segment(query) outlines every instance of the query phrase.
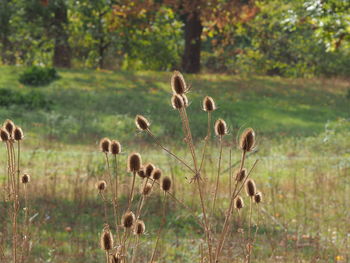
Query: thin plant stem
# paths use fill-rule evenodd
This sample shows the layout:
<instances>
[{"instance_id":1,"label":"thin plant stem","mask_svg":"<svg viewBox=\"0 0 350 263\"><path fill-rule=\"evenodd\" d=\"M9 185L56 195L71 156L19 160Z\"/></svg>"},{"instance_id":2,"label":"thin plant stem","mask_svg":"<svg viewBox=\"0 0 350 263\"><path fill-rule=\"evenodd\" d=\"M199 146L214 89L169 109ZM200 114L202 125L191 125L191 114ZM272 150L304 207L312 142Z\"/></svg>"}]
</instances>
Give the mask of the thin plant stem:
<instances>
[{"instance_id":1,"label":"thin plant stem","mask_svg":"<svg viewBox=\"0 0 350 263\"><path fill-rule=\"evenodd\" d=\"M217 194L219 187L219 182L220 172L222 156L223 145L222 140L223 137L221 136L219 137L220 149L218 163L218 168L216 182L215 190L214 195L212 207L212 213L214 212L216 199L217 198Z\"/></svg>"},{"instance_id":2,"label":"thin plant stem","mask_svg":"<svg viewBox=\"0 0 350 263\"><path fill-rule=\"evenodd\" d=\"M131 263L134 263L135 262L136 254L137 256L137 251L139 244L139 235L137 235L136 238L136 245L135 245L132 257Z\"/></svg>"},{"instance_id":3,"label":"thin plant stem","mask_svg":"<svg viewBox=\"0 0 350 263\"><path fill-rule=\"evenodd\" d=\"M251 240L251 228L252 212L252 197L250 197L250 203L249 220L248 237L248 253L247 262L250 263L251 255L251 245L252 247Z\"/></svg>"},{"instance_id":4,"label":"thin plant stem","mask_svg":"<svg viewBox=\"0 0 350 263\"><path fill-rule=\"evenodd\" d=\"M133 175L132 184L130 193L128 201L128 205L127 210L128 211L130 210L131 202L132 202L134 189L136 176L136 172L134 170Z\"/></svg>"},{"instance_id":5,"label":"thin plant stem","mask_svg":"<svg viewBox=\"0 0 350 263\"><path fill-rule=\"evenodd\" d=\"M103 191L99 191L99 193L101 197L102 201L103 199L104 209L104 216L105 224L108 225L107 214L107 201L103 193Z\"/></svg>"},{"instance_id":6,"label":"thin plant stem","mask_svg":"<svg viewBox=\"0 0 350 263\"><path fill-rule=\"evenodd\" d=\"M114 155L115 175L115 197L114 195L115 200L114 207L115 205L116 215L116 221L115 225L116 229L117 237L120 243L121 240L120 233L118 225L119 220L118 207L118 189L119 185L118 180L118 162L117 157L118 156Z\"/></svg>"},{"instance_id":7,"label":"thin plant stem","mask_svg":"<svg viewBox=\"0 0 350 263\"><path fill-rule=\"evenodd\" d=\"M201 161L199 171L201 171L204 163L205 155L208 142L210 140L211 132L211 113L209 110L208 115L208 121L207 134L205 138L205 143L203 149Z\"/></svg>"}]
</instances>

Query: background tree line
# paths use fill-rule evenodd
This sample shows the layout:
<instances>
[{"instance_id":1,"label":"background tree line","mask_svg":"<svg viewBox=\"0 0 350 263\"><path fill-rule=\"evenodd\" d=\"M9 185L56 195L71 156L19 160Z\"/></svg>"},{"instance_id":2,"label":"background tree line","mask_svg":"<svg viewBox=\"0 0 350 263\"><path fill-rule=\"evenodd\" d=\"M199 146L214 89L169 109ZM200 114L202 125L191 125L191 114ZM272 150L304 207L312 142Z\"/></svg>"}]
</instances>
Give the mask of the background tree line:
<instances>
[{"instance_id":1,"label":"background tree line","mask_svg":"<svg viewBox=\"0 0 350 263\"><path fill-rule=\"evenodd\" d=\"M61 67L116 69L131 69L168 70L179 68L189 73L196 73L200 70L214 72L267 74L296 77L317 75L336 76L350 76L350 4L349 0L290 0L277 0L265 1L243 0L143 0L135 1L115 0L0 0L0 51L2 64L22 64L27 65L40 64Z\"/></svg>"}]
</instances>

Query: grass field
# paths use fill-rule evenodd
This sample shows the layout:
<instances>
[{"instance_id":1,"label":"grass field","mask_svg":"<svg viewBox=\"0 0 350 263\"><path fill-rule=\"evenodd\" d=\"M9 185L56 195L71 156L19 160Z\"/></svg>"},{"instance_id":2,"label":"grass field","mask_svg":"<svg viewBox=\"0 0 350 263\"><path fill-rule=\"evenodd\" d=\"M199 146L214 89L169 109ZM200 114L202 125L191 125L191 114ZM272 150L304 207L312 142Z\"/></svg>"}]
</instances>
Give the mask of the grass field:
<instances>
[{"instance_id":1,"label":"grass field","mask_svg":"<svg viewBox=\"0 0 350 263\"><path fill-rule=\"evenodd\" d=\"M119 162L125 166L127 155L133 151L139 151L145 161L152 161L175 179L173 190L177 197L198 212L198 198L185 170L179 167L178 163L158 149L149 138L135 130L134 117L140 113L150 118L154 132L163 141L187 160L190 156L185 149L182 139L182 130L178 115L170 106L170 73L148 72L128 72L60 71L61 79L45 87L31 88L20 85L17 80L22 68L0 67L0 89L10 89L14 91L13 95L32 96L32 90L40 102L45 101L44 109L41 104L0 106L0 121L10 118L23 127L26 136L22 160L22 168L33 176L33 181L30 187L33 250L31 262L102 262L104 255L99 246L99 234L103 225L103 207L94 188L96 180L104 175L104 157L98 151L97 144L100 138L107 136L122 141L123 152ZM350 183L350 101L346 96L350 83L344 80L302 79L287 79L254 76L249 78L221 75L185 76L193 88L189 96L191 104L188 110L195 140L200 151L206 131L206 114L200 109L202 97L209 95L215 99L219 108L214 114L214 118L222 117L229 123L230 133L224 141L225 146L234 142L241 128L252 127L257 131L258 149L247 159L247 167L251 167L255 160L259 159L258 166L252 175L264 196L263 208L260 215L254 214L253 222L260 223L252 262L349 262L350 232L349 211ZM167 217L167 230L164 235L158 262L198 262L198 246L203 241L197 223L188 211L175 202L170 200ZM150 199L145 212L147 233L141 244L141 254L149 256L160 220L159 204L161 195L156 192ZM227 208L227 197L229 152L226 146L223 156L223 174L218 199L219 212L213 219L213 225L222 221L221 215ZM214 181L219 151L217 141L213 136L207 161L203 172L206 179L205 191L209 197L212 190L207 187ZM238 241L228 244L223 262L244 262L239 260L233 261L232 257L240 254ZM1 233L7 233L6 214L0 214ZM231 235L234 241L239 220L235 214ZM0 178L5 181L5 150L1 150L3 172ZM122 167L122 181L126 186L131 178ZM239 159L239 151L235 149L232 158L234 164ZM247 221L242 220L243 229L247 228ZM122 191L126 195L129 189L125 186ZM138 262L146 262L144 257Z\"/></svg>"}]
</instances>

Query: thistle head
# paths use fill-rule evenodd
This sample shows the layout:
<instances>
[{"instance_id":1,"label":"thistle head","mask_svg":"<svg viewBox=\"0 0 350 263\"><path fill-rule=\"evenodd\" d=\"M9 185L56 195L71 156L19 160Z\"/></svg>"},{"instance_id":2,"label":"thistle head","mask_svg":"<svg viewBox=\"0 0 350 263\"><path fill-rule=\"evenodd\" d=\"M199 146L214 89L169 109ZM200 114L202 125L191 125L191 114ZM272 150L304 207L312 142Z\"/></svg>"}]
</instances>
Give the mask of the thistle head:
<instances>
[{"instance_id":1,"label":"thistle head","mask_svg":"<svg viewBox=\"0 0 350 263\"><path fill-rule=\"evenodd\" d=\"M137 127L140 131L144 131L149 129L150 125L149 121L143 116L141 115L136 115L135 122L135 123Z\"/></svg>"},{"instance_id":2,"label":"thistle head","mask_svg":"<svg viewBox=\"0 0 350 263\"><path fill-rule=\"evenodd\" d=\"M101 247L102 249L106 251L113 249L113 243L114 243L112 234L111 234L110 230L104 230L101 236L101 241L100 239Z\"/></svg>"},{"instance_id":3,"label":"thistle head","mask_svg":"<svg viewBox=\"0 0 350 263\"><path fill-rule=\"evenodd\" d=\"M11 120L8 119L4 122L3 126L6 131L7 131L11 136L13 131L15 127L15 126L14 122Z\"/></svg>"},{"instance_id":4,"label":"thistle head","mask_svg":"<svg viewBox=\"0 0 350 263\"><path fill-rule=\"evenodd\" d=\"M255 146L255 133L253 129L252 128L248 128L243 132L241 136L239 145L240 145L241 150L246 151L244 152L249 152L253 150Z\"/></svg>"},{"instance_id":5,"label":"thistle head","mask_svg":"<svg viewBox=\"0 0 350 263\"><path fill-rule=\"evenodd\" d=\"M246 178L247 174L247 171L244 167L242 170L238 170L236 173L236 181L241 182Z\"/></svg>"},{"instance_id":6,"label":"thistle head","mask_svg":"<svg viewBox=\"0 0 350 263\"><path fill-rule=\"evenodd\" d=\"M28 174L23 174L21 178L21 182L24 184L26 184L30 182L30 175Z\"/></svg>"},{"instance_id":7,"label":"thistle head","mask_svg":"<svg viewBox=\"0 0 350 263\"><path fill-rule=\"evenodd\" d=\"M149 164L146 164L144 168L145 172L145 176L148 177L150 177L151 176L153 172L156 168L152 163L147 163Z\"/></svg>"},{"instance_id":8,"label":"thistle head","mask_svg":"<svg viewBox=\"0 0 350 263\"><path fill-rule=\"evenodd\" d=\"M171 78L171 87L173 91L173 93L181 95L187 92L187 88L186 83L182 74L178 71L174 71L174 72Z\"/></svg>"},{"instance_id":9,"label":"thistle head","mask_svg":"<svg viewBox=\"0 0 350 263\"><path fill-rule=\"evenodd\" d=\"M244 202L243 199L239 196L237 196L234 201L234 207L239 210L240 208L241 210L244 206Z\"/></svg>"},{"instance_id":10,"label":"thistle head","mask_svg":"<svg viewBox=\"0 0 350 263\"><path fill-rule=\"evenodd\" d=\"M141 220L137 220L134 227L134 234L137 235L142 235L145 231L145 225L143 221Z\"/></svg>"},{"instance_id":11,"label":"thistle head","mask_svg":"<svg viewBox=\"0 0 350 263\"><path fill-rule=\"evenodd\" d=\"M15 141L18 141L23 140L24 136L22 129L18 126L16 126L13 131L13 135L12 136Z\"/></svg>"},{"instance_id":12,"label":"thistle head","mask_svg":"<svg viewBox=\"0 0 350 263\"><path fill-rule=\"evenodd\" d=\"M141 155L138 153L133 153L129 155L128 160L128 171L131 172L138 172L142 167L142 162Z\"/></svg>"},{"instance_id":13,"label":"thistle head","mask_svg":"<svg viewBox=\"0 0 350 263\"><path fill-rule=\"evenodd\" d=\"M150 183L146 183L148 184L144 184L141 188L141 194L145 196L149 196L151 194L152 188L152 184Z\"/></svg>"},{"instance_id":14,"label":"thistle head","mask_svg":"<svg viewBox=\"0 0 350 263\"><path fill-rule=\"evenodd\" d=\"M262 193L261 192L257 192L254 196L254 202L258 204L262 202Z\"/></svg>"},{"instance_id":15,"label":"thistle head","mask_svg":"<svg viewBox=\"0 0 350 263\"><path fill-rule=\"evenodd\" d=\"M106 181L102 180L98 181L96 185L97 189L101 192L105 190L107 188L107 184Z\"/></svg>"},{"instance_id":16,"label":"thistle head","mask_svg":"<svg viewBox=\"0 0 350 263\"><path fill-rule=\"evenodd\" d=\"M228 132L227 125L225 121L221 119L218 119L215 123L214 127L215 133L218 136L223 136L227 134Z\"/></svg>"},{"instance_id":17,"label":"thistle head","mask_svg":"<svg viewBox=\"0 0 350 263\"><path fill-rule=\"evenodd\" d=\"M99 144L101 152L106 153L110 152L109 151L111 142L109 138L103 138L102 140L101 138L100 144Z\"/></svg>"},{"instance_id":18,"label":"thistle head","mask_svg":"<svg viewBox=\"0 0 350 263\"><path fill-rule=\"evenodd\" d=\"M163 178L161 182L161 188L164 192L168 192L170 190L172 182L170 177L166 176L164 177Z\"/></svg>"},{"instance_id":19,"label":"thistle head","mask_svg":"<svg viewBox=\"0 0 350 263\"><path fill-rule=\"evenodd\" d=\"M175 94L174 94L171 99L171 103L173 108L176 109L180 109L184 107L184 101L181 95Z\"/></svg>"},{"instance_id":20,"label":"thistle head","mask_svg":"<svg viewBox=\"0 0 350 263\"><path fill-rule=\"evenodd\" d=\"M112 140L110 144L110 147L109 152L114 155L117 155L121 153L121 144L118 142L120 141Z\"/></svg>"},{"instance_id":21,"label":"thistle head","mask_svg":"<svg viewBox=\"0 0 350 263\"><path fill-rule=\"evenodd\" d=\"M134 224L135 220L135 216L133 212L129 211L125 213L122 218L122 224L124 228L131 228Z\"/></svg>"},{"instance_id":22,"label":"thistle head","mask_svg":"<svg viewBox=\"0 0 350 263\"><path fill-rule=\"evenodd\" d=\"M0 128L0 137L1 141L5 142L9 140L10 139L10 135L6 129L2 128Z\"/></svg>"},{"instance_id":23,"label":"thistle head","mask_svg":"<svg viewBox=\"0 0 350 263\"><path fill-rule=\"evenodd\" d=\"M208 96L206 96L203 100L203 110L207 112L211 112L215 110L216 108L215 102L212 97Z\"/></svg>"},{"instance_id":24,"label":"thistle head","mask_svg":"<svg viewBox=\"0 0 350 263\"><path fill-rule=\"evenodd\" d=\"M161 178L162 174L162 173L161 169L157 168L153 171L152 175L152 179L157 180L159 180Z\"/></svg>"},{"instance_id":25,"label":"thistle head","mask_svg":"<svg viewBox=\"0 0 350 263\"><path fill-rule=\"evenodd\" d=\"M252 179L248 179L246 182L245 188L246 190L247 195L250 197L254 197L254 196L256 193L256 187L255 183Z\"/></svg>"}]
</instances>

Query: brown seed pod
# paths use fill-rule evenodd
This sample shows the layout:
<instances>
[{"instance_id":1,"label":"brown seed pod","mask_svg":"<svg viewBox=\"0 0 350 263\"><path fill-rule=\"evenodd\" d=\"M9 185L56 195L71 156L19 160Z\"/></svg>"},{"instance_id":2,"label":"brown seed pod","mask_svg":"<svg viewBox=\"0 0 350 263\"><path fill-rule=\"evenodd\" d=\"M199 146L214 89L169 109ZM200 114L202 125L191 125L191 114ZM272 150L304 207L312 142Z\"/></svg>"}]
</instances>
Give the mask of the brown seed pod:
<instances>
[{"instance_id":1,"label":"brown seed pod","mask_svg":"<svg viewBox=\"0 0 350 263\"><path fill-rule=\"evenodd\" d=\"M19 141L23 139L24 137L24 135L22 129L18 126L16 126L13 131L13 135L11 136L15 139L13 140Z\"/></svg>"},{"instance_id":2,"label":"brown seed pod","mask_svg":"<svg viewBox=\"0 0 350 263\"><path fill-rule=\"evenodd\" d=\"M4 122L3 126L5 130L10 134L8 135L12 135L13 129L14 131L15 126L14 122L11 120L8 119Z\"/></svg>"},{"instance_id":3,"label":"brown seed pod","mask_svg":"<svg viewBox=\"0 0 350 263\"><path fill-rule=\"evenodd\" d=\"M134 234L138 235L142 235L145 231L145 225L143 221L141 220L137 220L135 224L134 230Z\"/></svg>"},{"instance_id":4,"label":"brown seed pod","mask_svg":"<svg viewBox=\"0 0 350 263\"><path fill-rule=\"evenodd\" d=\"M240 171L241 170L237 170L236 175L236 181L242 182L246 177L247 175L247 169L244 168Z\"/></svg>"},{"instance_id":5,"label":"brown seed pod","mask_svg":"<svg viewBox=\"0 0 350 263\"><path fill-rule=\"evenodd\" d=\"M181 95L187 92L187 88L186 83L182 74L178 71L174 71L174 72L171 78L171 87L174 93L177 94Z\"/></svg>"},{"instance_id":6,"label":"brown seed pod","mask_svg":"<svg viewBox=\"0 0 350 263\"><path fill-rule=\"evenodd\" d=\"M215 123L214 127L215 133L218 136L223 136L227 134L228 132L227 126L225 121L221 119L218 119Z\"/></svg>"},{"instance_id":7,"label":"brown seed pod","mask_svg":"<svg viewBox=\"0 0 350 263\"><path fill-rule=\"evenodd\" d=\"M183 100L183 103L184 107L188 107L189 103L187 96L184 94L181 95L181 96Z\"/></svg>"},{"instance_id":8,"label":"brown seed pod","mask_svg":"<svg viewBox=\"0 0 350 263\"><path fill-rule=\"evenodd\" d=\"M145 168L145 173L146 177L150 177L152 174L152 173L156 168L152 163L148 163L147 165L146 163L144 170Z\"/></svg>"},{"instance_id":9,"label":"brown seed pod","mask_svg":"<svg viewBox=\"0 0 350 263\"><path fill-rule=\"evenodd\" d=\"M246 182L246 186L245 184L246 187L245 187L247 195L251 197L253 197L255 195L256 191L256 187L255 183L252 179L248 179Z\"/></svg>"},{"instance_id":10,"label":"brown seed pod","mask_svg":"<svg viewBox=\"0 0 350 263\"><path fill-rule=\"evenodd\" d=\"M102 249L108 251L112 249L113 249L113 243L114 243L112 234L111 233L109 230L104 230L101 236L101 241L100 239L101 247Z\"/></svg>"},{"instance_id":11,"label":"brown seed pod","mask_svg":"<svg viewBox=\"0 0 350 263\"><path fill-rule=\"evenodd\" d=\"M102 140L101 138L100 144L99 144L101 152L106 153L110 152L109 151L110 146L111 142L109 138L103 138Z\"/></svg>"},{"instance_id":12,"label":"brown seed pod","mask_svg":"<svg viewBox=\"0 0 350 263\"><path fill-rule=\"evenodd\" d=\"M26 184L30 182L30 175L28 174L23 174L21 178L21 182L24 184Z\"/></svg>"},{"instance_id":13,"label":"brown seed pod","mask_svg":"<svg viewBox=\"0 0 350 263\"><path fill-rule=\"evenodd\" d=\"M184 102L183 98L179 95L178 94L174 94L171 99L171 103L173 108L176 109L180 109L184 107Z\"/></svg>"},{"instance_id":14,"label":"brown seed pod","mask_svg":"<svg viewBox=\"0 0 350 263\"><path fill-rule=\"evenodd\" d=\"M140 131L148 130L150 126L150 123L149 122L144 116L140 115L136 115L135 122L135 123L137 127Z\"/></svg>"},{"instance_id":15,"label":"brown seed pod","mask_svg":"<svg viewBox=\"0 0 350 263\"><path fill-rule=\"evenodd\" d=\"M159 180L161 177L162 173L161 169L158 168L154 170L152 174L152 179L157 180Z\"/></svg>"},{"instance_id":16,"label":"brown seed pod","mask_svg":"<svg viewBox=\"0 0 350 263\"><path fill-rule=\"evenodd\" d=\"M203 100L203 110L207 112L211 112L215 110L216 108L215 102L214 101L212 97L206 96Z\"/></svg>"},{"instance_id":17,"label":"brown seed pod","mask_svg":"<svg viewBox=\"0 0 350 263\"><path fill-rule=\"evenodd\" d=\"M124 228L131 228L133 225L135 221L135 216L133 212L129 211L125 213L122 218L122 224Z\"/></svg>"},{"instance_id":18,"label":"brown seed pod","mask_svg":"<svg viewBox=\"0 0 350 263\"><path fill-rule=\"evenodd\" d=\"M111 263L121 263L122 261L121 260L121 256L117 253L111 256Z\"/></svg>"},{"instance_id":19,"label":"brown seed pod","mask_svg":"<svg viewBox=\"0 0 350 263\"><path fill-rule=\"evenodd\" d=\"M110 146L109 152L114 155L118 155L117 154L121 153L121 144L118 142L120 141L112 140Z\"/></svg>"},{"instance_id":20,"label":"brown seed pod","mask_svg":"<svg viewBox=\"0 0 350 263\"><path fill-rule=\"evenodd\" d=\"M4 141L5 142L9 140L10 139L10 135L9 135L8 131L2 128L0 128L0 137L1 141Z\"/></svg>"},{"instance_id":21,"label":"brown seed pod","mask_svg":"<svg viewBox=\"0 0 350 263\"><path fill-rule=\"evenodd\" d=\"M152 186L152 184L150 183L146 183L148 184L142 185L141 190L141 194L145 196L147 196L151 194Z\"/></svg>"},{"instance_id":22,"label":"brown seed pod","mask_svg":"<svg viewBox=\"0 0 350 263\"><path fill-rule=\"evenodd\" d=\"M145 168L144 167L140 169L137 173L141 178L145 178L146 177Z\"/></svg>"},{"instance_id":23,"label":"brown seed pod","mask_svg":"<svg viewBox=\"0 0 350 263\"><path fill-rule=\"evenodd\" d=\"M96 186L99 191L103 191L107 188L107 184L106 181L102 180L101 180L97 182Z\"/></svg>"},{"instance_id":24,"label":"brown seed pod","mask_svg":"<svg viewBox=\"0 0 350 263\"><path fill-rule=\"evenodd\" d=\"M128 160L128 171L131 172L138 172L142 167L142 162L141 155L138 153L133 153L129 155Z\"/></svg>"},{"instance_id":25,"label":"brown seed pod","mask_svg":"<svg viewBox=\"0 0 350 263\"><path fill-rule=\"evenodd\" d=\"M170 177L166 176L164 177L163 178L161 184L161 189L166 192L168 192L170 190L172 182Z\"/></svg>"},{"instance_id":26,"label":"brown seed pod","mask_svg":"<svg viewBox=\"0 0 350 263\"><path fill-rule=\"evenodd\" d=\"M248 152L252 151L254 149L255 145L255 133L253 129L251 128L247 128L242 134L240 140L240 146L241 150Z\"/></svg>"},{"instance_id":27,"label":"brown seed pod","mask_svg":"<svg viewBox=\"0 0 350 263\"><path fill-rule=\"evenodd\" d=\"M262 202L262 193L261 192L257 192L254 196L254 202L258 204Z\"/></svg>"},{"instance_id":28,"label":"brown seed pod","mask_svg":"<svg viewBox=\"0 0 350 263\"><path fill-rule=\"evenodd\" d=\"M243 199L239 196L237 196L234 201L234 207L237 209L242 209L244 207L244 203Z\"/></svg>"}]
</instances>

